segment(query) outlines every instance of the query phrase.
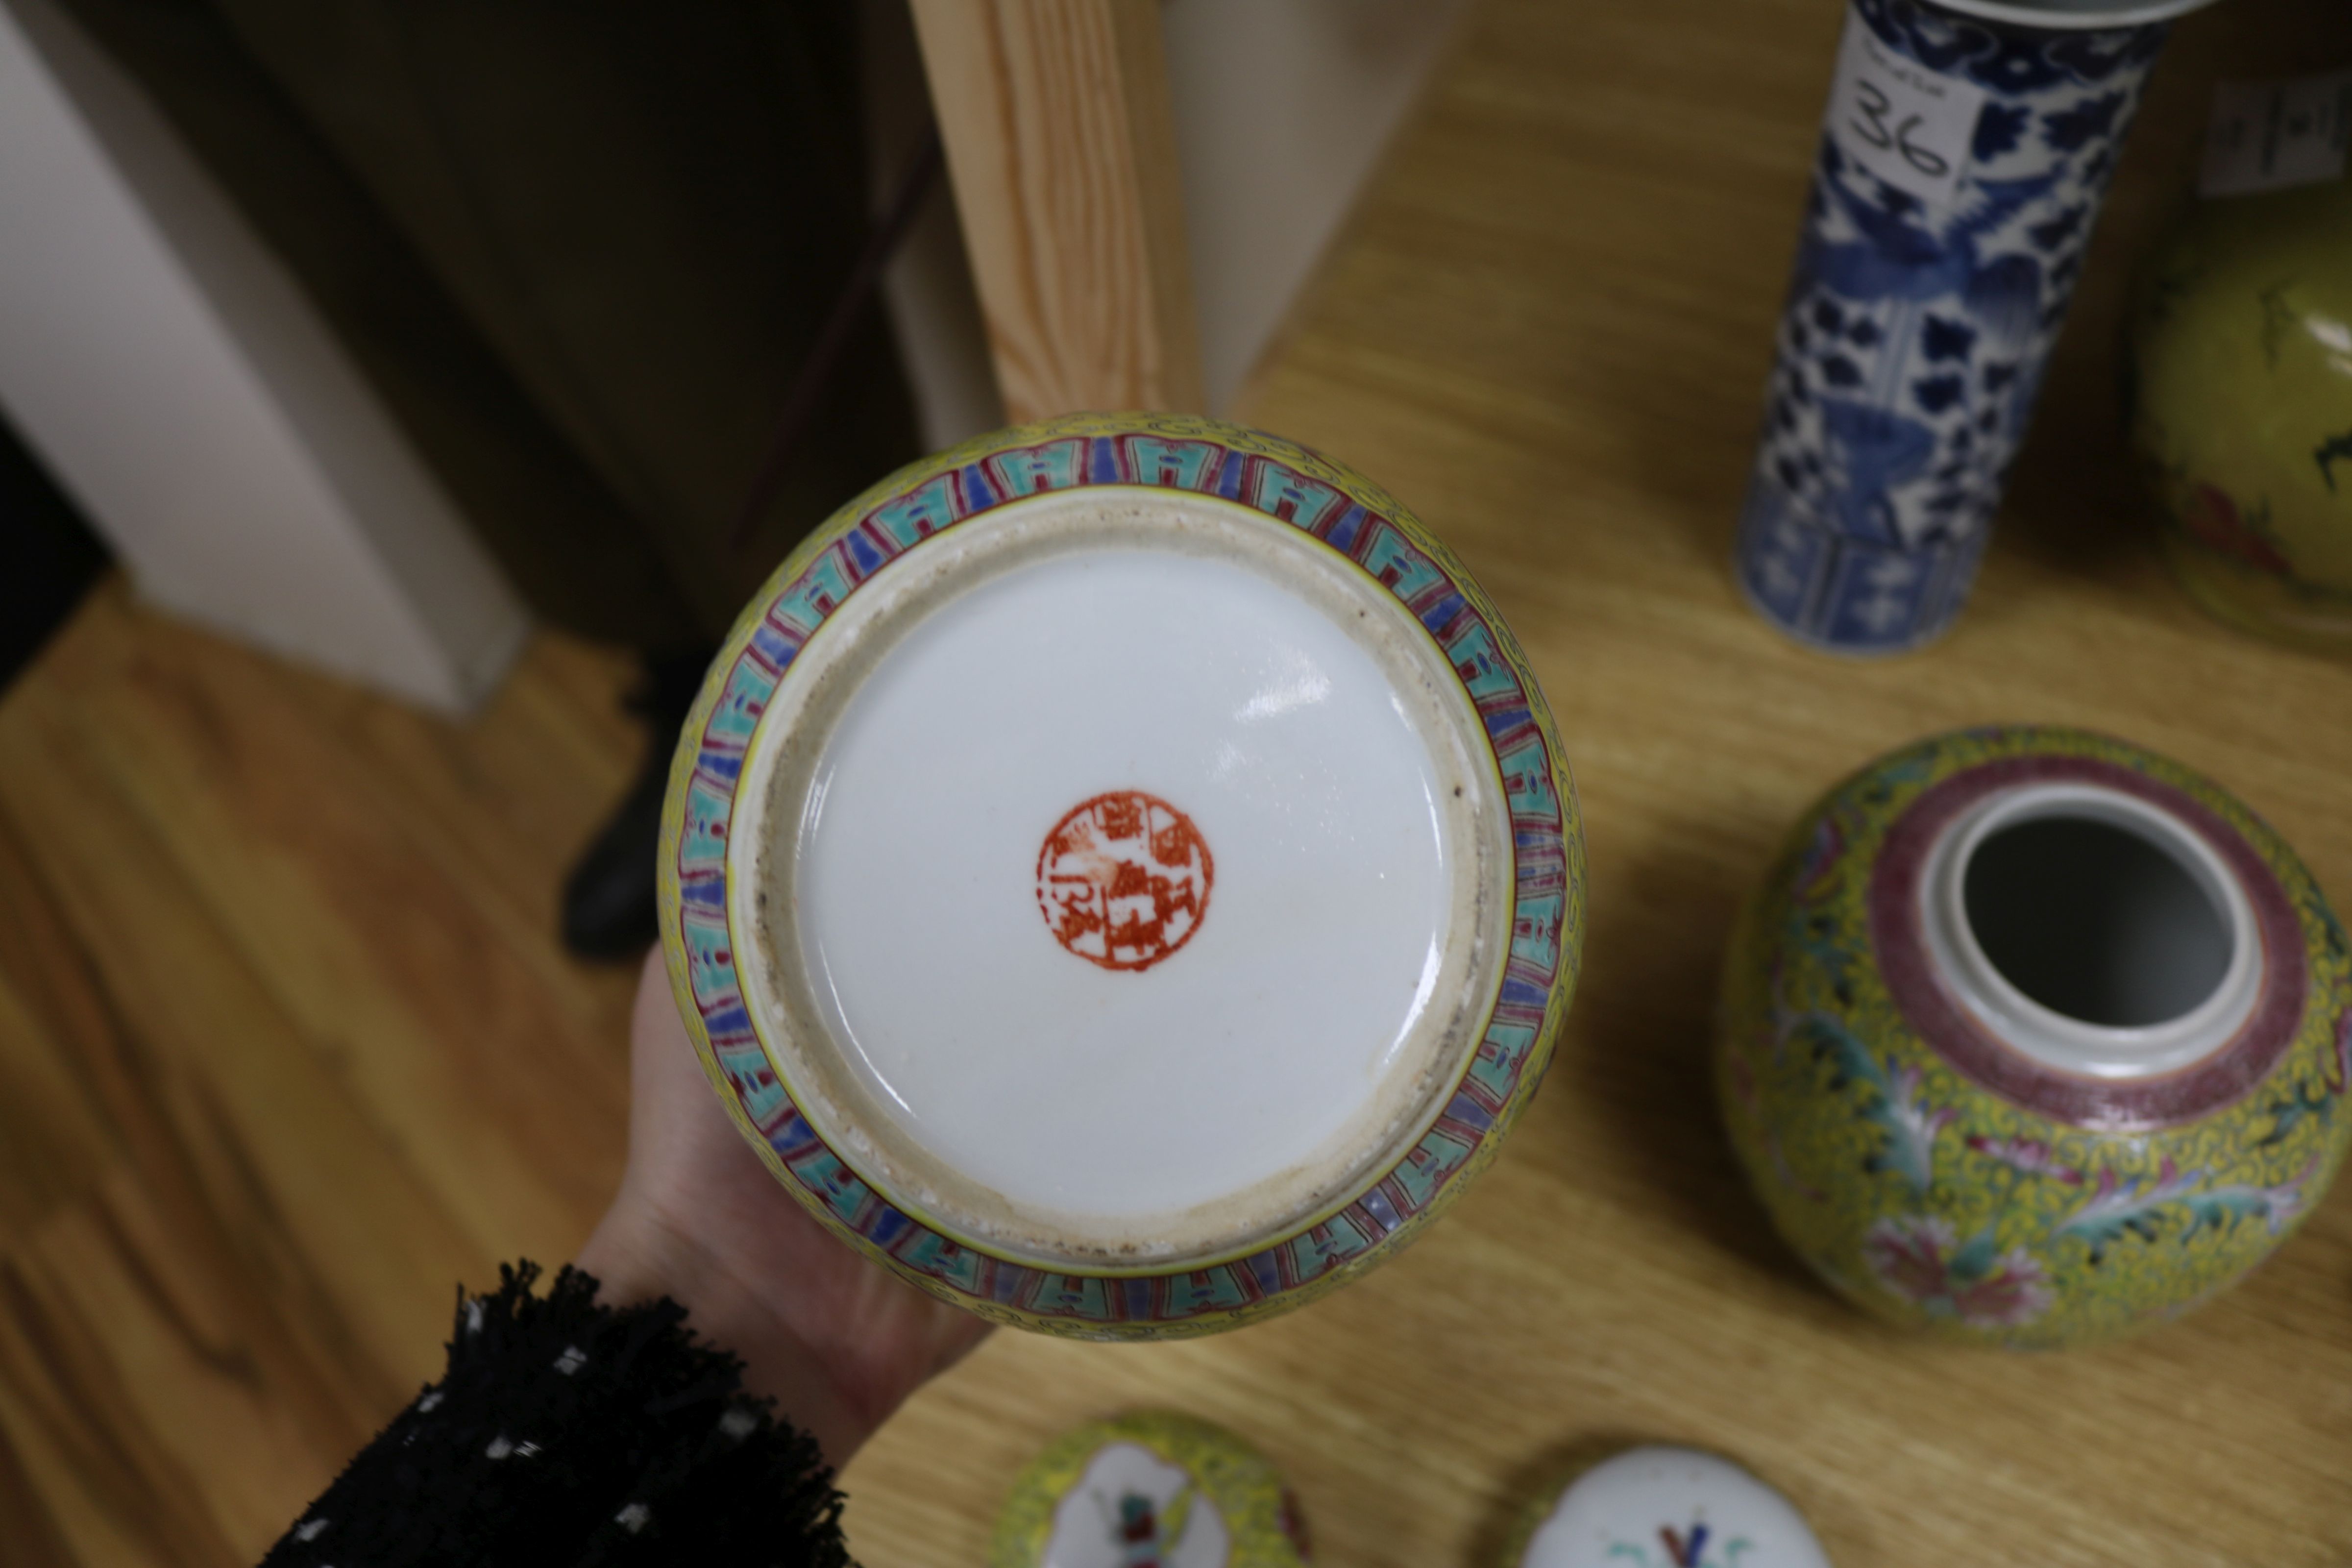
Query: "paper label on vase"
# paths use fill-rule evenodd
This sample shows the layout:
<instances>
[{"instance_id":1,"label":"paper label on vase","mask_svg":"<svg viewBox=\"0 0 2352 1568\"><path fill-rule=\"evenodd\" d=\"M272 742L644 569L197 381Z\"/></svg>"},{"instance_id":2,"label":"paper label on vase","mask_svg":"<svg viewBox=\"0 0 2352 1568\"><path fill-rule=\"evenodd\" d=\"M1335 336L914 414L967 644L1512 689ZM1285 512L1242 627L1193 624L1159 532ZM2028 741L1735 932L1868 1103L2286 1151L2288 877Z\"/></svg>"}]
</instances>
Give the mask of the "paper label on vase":
<instances>
[{"instance_id":1,"label":"paper label on vase","mask_svg":"<svg viewBox=\"0 0 2352 1568\"><path fill-rule=\"evenodd\" d=\"M1842 153L1884 182L1938 208L1952 205L1969 160L1970 143L1988 93L1966 79L1932 70L1885 46L1858 14L1849 14L1824 126Z\"/></svg>"},{"instance_id":2,"label":"paper label on vase","mask_svg":"<svg viewBox=\"0 0 2352 1568\"><path fill-rule=\"evenodd\" d=\"M2352 145L2352 69L2285 80L2249 83L2222 83L2216 87L2199 184L2200 195L2207 198L2247 195L2342 179Z\"/></svg>"}]
</instances>

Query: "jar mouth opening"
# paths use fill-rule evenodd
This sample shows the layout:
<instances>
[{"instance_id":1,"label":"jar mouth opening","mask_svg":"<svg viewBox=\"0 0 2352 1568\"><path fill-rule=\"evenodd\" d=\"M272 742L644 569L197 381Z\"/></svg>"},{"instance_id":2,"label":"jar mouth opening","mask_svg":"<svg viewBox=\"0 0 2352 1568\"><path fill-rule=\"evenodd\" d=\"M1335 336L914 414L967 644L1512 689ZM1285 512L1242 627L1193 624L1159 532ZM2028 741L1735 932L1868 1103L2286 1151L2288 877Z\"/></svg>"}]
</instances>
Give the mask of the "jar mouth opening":
<instances>
[{"instance_id":1,"label":"jar mouth opening","mask_svg":"<svg viewBox=\"0 0 2352 1568\"><path fill-rule=\"evenodd\" d=\"M1928 949L1948 986L2001 1043L2059 1070L2108 1079L2147 1077L2184 1068L2222 1049L2250 1018L2262 988L2263 955L2250 900L2221 856L2187 823L2147 802L2108 788L2072 784L2032 785L1996 794L1950 825L1936 847L1919 893Z\"/></svg>"}]
</instances>

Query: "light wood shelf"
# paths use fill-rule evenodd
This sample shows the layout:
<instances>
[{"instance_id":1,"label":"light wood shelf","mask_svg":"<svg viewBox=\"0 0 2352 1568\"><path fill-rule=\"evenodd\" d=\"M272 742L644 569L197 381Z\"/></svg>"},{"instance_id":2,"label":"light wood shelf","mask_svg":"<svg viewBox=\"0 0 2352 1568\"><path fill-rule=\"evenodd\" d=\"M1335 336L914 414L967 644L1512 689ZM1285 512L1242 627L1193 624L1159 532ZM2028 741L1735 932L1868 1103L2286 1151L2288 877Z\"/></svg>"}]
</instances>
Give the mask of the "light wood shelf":
<instances>
[{"instance_id":1,"label":"light wood shelf","mask_svg":"<svg viewBox=\"0 0 2352 1568\"><path fill-rule=\"evenodd\" d=\"M1129 1405L1172 1405L1234 1426L1287 1468L1332 1564L1485 1568L1528 1493L1564 1466L1639 1439L1698 1443L1748 1462L1810 1511L1840 1564L2332 1565L2352 1559L2352 1190L2337 1189L2270 1267L2197 1316L2117 1348L2032 1359L1936 1348L1876 1328L1819 1288L1769 1234L1718 1131L1704 1070L1715 975L1733 909L1798 811L1866 757L1931 730L1993 719L2077 722L2134 738L2210 773L2265 815L2352 907L2352 668L2253 643L2203 618L2165 578L2137 519L2115 428L2111 351L2124 272L2177 198L2212 80L2352 61L2352 15L2336 0L2240 0L2181 25L2121 174L1988 569L1953 637L1927 654L1880 664L1837 663L1783 644L1740 605L1727 555L1840 13L1834 0L1488 0L1466 29L1247 402L1246 417L1362 467L1456 545L1526 641L1558 712L1582 790L1592 883L1586 969L1557 1068L1496 1168L1425 1240L1365 1281L1284 1321L1190 1344L1098 1348L1003 1333L913 1403L849 1468L853 1544L871 1568L969 1568L1018 1466L1066 1425ZM619 1173L627 975L569 964L551 939L559 875L635 761L614 659L544 637L491 709L466 726L423 719L169 624L109 587L0 705L0 1553L16 1563L248 1563L437 1363L455 1280L483 1284L500 1258L570 1256Z\"/></svg>"}]
</instances>

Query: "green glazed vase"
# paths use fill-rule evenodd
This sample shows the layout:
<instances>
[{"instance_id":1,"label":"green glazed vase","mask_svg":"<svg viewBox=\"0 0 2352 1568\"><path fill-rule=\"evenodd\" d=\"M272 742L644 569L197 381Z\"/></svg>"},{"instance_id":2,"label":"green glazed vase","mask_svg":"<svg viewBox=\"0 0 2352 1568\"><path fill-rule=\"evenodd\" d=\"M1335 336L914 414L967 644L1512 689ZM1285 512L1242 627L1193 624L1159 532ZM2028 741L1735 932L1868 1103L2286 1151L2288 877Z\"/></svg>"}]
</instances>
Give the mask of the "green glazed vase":
<instances>
[{"instance_id":1,"label":"green glazed vase","mask_svg":"<svg viewBox=\"0 0 2352 1568\"><path fill-rule=\"evenodd\" d=\"M1781 1234L1821 1276L1871 1313L1951 1339L2015 1347L2055 1347L2108 1339L2183 1312L2232 1284L2279 1245L2326 1189L2352 1134L2343 1101L2352 1058L2352 963L2343 930L2294 852L2239 801L2189 770L2132 745L2076 730L2021 727L1962 731L1922 741L1869 764L1804 816L1743 914L1727 959L1716 1055L1719 1100L1739 1158Z\"/></svg>"}]
</instances>

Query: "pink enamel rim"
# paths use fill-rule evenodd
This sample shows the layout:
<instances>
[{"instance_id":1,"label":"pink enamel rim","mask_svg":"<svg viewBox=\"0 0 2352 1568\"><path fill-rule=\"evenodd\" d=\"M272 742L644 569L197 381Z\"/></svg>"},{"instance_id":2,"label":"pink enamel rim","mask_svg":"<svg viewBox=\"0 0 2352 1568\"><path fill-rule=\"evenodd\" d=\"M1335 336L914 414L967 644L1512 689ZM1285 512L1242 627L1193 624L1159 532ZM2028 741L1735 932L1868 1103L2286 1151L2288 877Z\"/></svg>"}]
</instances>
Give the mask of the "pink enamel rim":
<instances>
[{"instance_id":1,"label":"pink enamel rim","mask_svg":"<svg viewBox=\"0 0 2352 1568\"><path fill-rule=\"evenodd\" d=\"M2025 757L1986 763L1956 774L1921 794L1890 829L1874 870L1870 896L1871 932L1878 965L1897 1007L1931 1049L1972 1082L2021 1107L2085 1130L2145 1131L2198 1119L2237 1101L2266 1078L2293 1043L2309 988L2303 932L2287 893L2251 843L2223 818L2183 791L2114 763L2087 758ZM1933 959L1920 911L1922 887L1940 837L1973 807L1999 792L2038 784L2087 784L2128 796L2158 811L2210 849L2237 882L2252 909L2253 933L2261 947L2263 975L2251 1014L2234 1034L2210 1055L2172 1072L2120 1079L2074 1074L2046 1065L2003 1041L1963 1004Z\"/></svg>"}]
</instances>

